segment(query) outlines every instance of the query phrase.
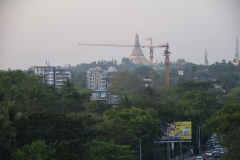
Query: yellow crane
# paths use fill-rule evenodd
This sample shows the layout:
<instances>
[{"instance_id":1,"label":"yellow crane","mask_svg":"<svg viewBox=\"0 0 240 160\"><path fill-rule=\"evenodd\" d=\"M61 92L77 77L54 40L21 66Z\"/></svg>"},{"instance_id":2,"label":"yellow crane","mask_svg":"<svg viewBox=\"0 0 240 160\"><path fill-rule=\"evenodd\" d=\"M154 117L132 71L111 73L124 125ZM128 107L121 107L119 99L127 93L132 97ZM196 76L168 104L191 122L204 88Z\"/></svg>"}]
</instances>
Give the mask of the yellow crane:
<instances>
[{"instance_id":1,"label":"yellow crane","mask_svg":"<svg viewBox=\"0 0 240 160\"><path fill-rule=\"evenodd\" d=\"M150 77L152 82L151 83L151 87L153 87L153 52L154 48L161 48L166 47L165 52L164 50L164 54L169 53L171 52L168 52L169 46L167 42L167 44L157 45L153 46L152 44L152 40L154 39L150 38L148 40L150 41L150 45L126 45L110 44L90 44L82 43L78 43L78 45L89 46L103 46L120 47L140 47L142 48L149 47L150 51ZM167 81L167 77L166 80L166 85L169 85L169 66L168 68L168 84ZM168 67L169 65L169 57L168 59ZM167 63L166 65L166 73L167 71Z\"/></svg>"}]
</instances>

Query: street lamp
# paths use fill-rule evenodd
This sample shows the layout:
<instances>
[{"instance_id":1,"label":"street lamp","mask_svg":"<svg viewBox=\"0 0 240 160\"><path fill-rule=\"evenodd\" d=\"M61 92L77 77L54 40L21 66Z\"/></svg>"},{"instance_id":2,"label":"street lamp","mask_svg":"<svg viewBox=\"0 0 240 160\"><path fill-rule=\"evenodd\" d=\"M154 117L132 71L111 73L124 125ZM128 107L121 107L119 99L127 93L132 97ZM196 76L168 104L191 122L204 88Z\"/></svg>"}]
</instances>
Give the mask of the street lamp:
<instances>
[{"instance_id":1,"label":"street lamp","mask_svg":"<svg viewBox=\"0 0 240 160\"><path fill-rule=\"evenodd\" d=\"M147 77L149 76L147 76L143 79L143 83L145 83L146 87L150 86L150 84L152 81L153 80Z\"/></svg>"},{"instance_id":2,"label":"street lamp","mask_svg":"<svg viewBox=\"0 0 240 160\"><path fill-rule=\"evenodd\" d=\"M150 93L151 91L149 90L151 90L150 85L152 81L151 79L146 76L143 80L143 84L144 82L146 86L147 95L148 93L148 99L150 95Z\"/></svg>"}]
</instances>

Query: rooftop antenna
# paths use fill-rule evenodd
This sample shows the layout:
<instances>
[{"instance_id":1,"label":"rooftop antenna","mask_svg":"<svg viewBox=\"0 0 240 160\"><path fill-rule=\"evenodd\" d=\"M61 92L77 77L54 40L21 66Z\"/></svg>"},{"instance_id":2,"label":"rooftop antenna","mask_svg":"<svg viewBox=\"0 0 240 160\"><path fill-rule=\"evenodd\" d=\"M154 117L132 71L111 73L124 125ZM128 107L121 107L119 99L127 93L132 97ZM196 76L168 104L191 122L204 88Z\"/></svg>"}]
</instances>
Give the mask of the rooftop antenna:
<instances>
[{"instance_id":1,"label":"rooftop antenna","mask_svg":"<svg viewBox=\"0 0 240 160\"><path fill-rule=\"evenodd\" d=\"M50 65L49 60L48 62L46 58L46 65L49 66Z\"/></svg>"},{"instance_id":2,"label":"rooftop antenna","mask_svg":"<svg viewBox=\"0 0 240 160\"><path fill-rule=\"evenodd\" d=\"M205 50L204 57L204 61L205 69L206 73L208 71L207 64L208 66L207 54L207 50Z\"/></svg>"}]
</instances>

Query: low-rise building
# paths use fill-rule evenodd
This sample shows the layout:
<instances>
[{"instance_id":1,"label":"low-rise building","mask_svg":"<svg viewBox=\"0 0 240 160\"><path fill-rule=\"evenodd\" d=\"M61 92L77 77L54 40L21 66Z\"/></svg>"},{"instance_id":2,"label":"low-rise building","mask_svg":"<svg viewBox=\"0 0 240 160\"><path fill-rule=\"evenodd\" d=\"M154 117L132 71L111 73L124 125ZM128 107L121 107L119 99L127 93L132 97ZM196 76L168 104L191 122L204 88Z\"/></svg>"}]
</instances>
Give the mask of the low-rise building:
<instances>
[{"instance_id":1,"label":"low-rise building","mask_svg":"<svg viewBox=\"0 0 240 160\"><path fill-rule=\"evenodd\" d=\"M92 90L92 94L89 98L89 100L94 101L96 101L100 103L103 103L111 105L111 107L115 108L116 107L117 107L120 102L120 96L118 95L113 95L108 91L110 90L105 90L101 89L99 90Z\"/></svg>"}]
</instances>

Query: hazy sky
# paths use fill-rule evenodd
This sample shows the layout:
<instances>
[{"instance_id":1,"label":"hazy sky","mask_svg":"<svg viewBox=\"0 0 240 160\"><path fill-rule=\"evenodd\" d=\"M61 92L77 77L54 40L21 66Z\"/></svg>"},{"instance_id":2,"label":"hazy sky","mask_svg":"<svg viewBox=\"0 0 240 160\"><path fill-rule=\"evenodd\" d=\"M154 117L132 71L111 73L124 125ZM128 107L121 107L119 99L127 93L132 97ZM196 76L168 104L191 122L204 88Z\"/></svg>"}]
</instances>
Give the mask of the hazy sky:
<instances>
[{"instance_id":1,"label":"hazy sky","mask_svg":"<svg viewBox=\"0 0 240 160\"><path fill-rule=\"evenodd\" d=\"M73 66L83 63L89 63L93 61L115 59L120 63L122 57L130 57L133 48L123 47L101 47L79 46L78 43L104 44L108 43L119 44L133 45L136 33L139 34L140 44L149 45L148 37L154 40L153 45L169 43L171 54L170 59L175 61L180 58L184 58L186 61L198 64L204 64L204 50L207 50L209 64L225 59L232 62L235 54L236 40L237 36L240 42L240 0L0 0L0 69L25 69L35 65L44 65L47 58L52 66L62 66L68 63ZM158 61L164 60L163 52L164 48L158 48L153 51L157 56ZM143 53L149 60L149 48L144 48Z\"/></svg>"}]
</instances>

